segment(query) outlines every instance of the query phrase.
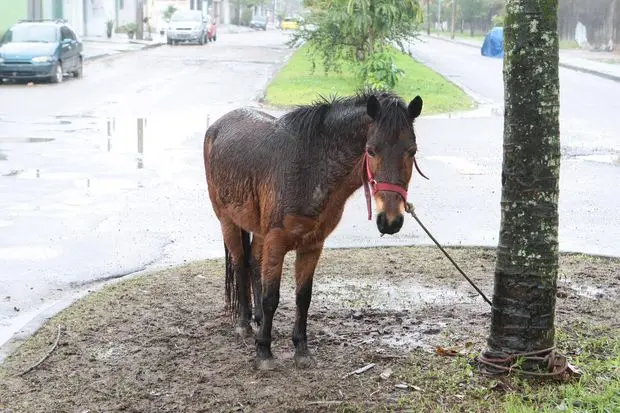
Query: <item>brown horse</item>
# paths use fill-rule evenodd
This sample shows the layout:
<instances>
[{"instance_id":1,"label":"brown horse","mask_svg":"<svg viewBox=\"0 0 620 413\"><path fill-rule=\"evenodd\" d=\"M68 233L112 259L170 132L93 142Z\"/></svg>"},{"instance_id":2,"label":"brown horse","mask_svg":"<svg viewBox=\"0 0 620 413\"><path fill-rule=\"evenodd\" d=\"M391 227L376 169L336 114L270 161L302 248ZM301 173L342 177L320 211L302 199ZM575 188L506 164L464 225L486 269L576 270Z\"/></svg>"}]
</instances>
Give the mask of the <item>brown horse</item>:
<instances>
[{"instance_id":1,"label":"brown horse","mask_svg":"<svg viewBox=\"0 0 620 413\"><path fill-rule=\"evenodd\" d=\"M295 348L295 362L298 367L306 367L314 363L307 346L306 326L315 269L323 248L324 241L337 225L342 215L346 200L364 184L371 219L369 185L377 205L376 225L381 234L396 234L403 225L409 183L417 149L413 123L422 111L422 100L418 95L408 104L392 93L365 91L353 97L325 100L298 108L277 119L266 113L249 109L234 110L221 117L207 130L204 142L204 159L209 196L215 213L220 222L225 247L227 307L237 319L236 332L242 336L253 331L250 325L252 311L251 294L254 299L254 319L259 328L255 341L258 368L268 370L275 368L271 347L272 322L278 303L283 260L287 252L295 249L296 317L292 337Z\"/></svg>"}]
</instances>

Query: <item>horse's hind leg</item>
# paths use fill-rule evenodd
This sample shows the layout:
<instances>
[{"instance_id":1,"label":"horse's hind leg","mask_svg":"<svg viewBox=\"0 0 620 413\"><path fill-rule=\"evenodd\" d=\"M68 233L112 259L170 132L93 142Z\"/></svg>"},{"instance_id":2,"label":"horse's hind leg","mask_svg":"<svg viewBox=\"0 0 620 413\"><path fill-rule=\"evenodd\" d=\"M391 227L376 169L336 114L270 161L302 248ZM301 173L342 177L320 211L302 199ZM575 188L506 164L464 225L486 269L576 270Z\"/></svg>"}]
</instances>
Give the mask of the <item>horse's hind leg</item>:
<instances>
[{"instance_id":1,"label":"horse's hind leg","mask_svg":"<svg viewBox=\"0 0 620 413\"><path fill-rule=\"evenodd\" d=\"M262 259L263 239L257 236L252 237L251 250L251 259L250 264L253 296L254 300L254 320L258 326L260 326L263 318L262 303L262 290L261 273Z\"/></svg>"},{"instance_id":2,"label":"horse's hind leg","mask_svg":"<svg viewBox=\"0 0 620 413\"><path fill-rule=\"evenodd\" d=\"M249 273L248 261L245 256L242 234L242 230L237 226L231 222L221 222L222 232L226 250L226 279L227 299L229 308L237 319L235 331L243 338L253 333L250 325L251 311Z\"/></svg>"},{"instance_id":3,"label":"horse's hind leg","mask_svg":"<svg viewBox=\"0 0 620 413\"><path fill-rule=\"evenodd\" d=\"M279 303L280 293L280 284L284 257L287 252L285 248L282 231L281 229L273 229L265 236L263 249L261 275L262 280L261 301L263 313L263 319L256 337L256 349L257 367L262 370L273 370L275 366L271 349L272 334L272 324L274 315Z\"/></svg>"},{"instance_id":4,"label":"horse's hind leg","mask_svg":"<svg viewBox=\"0 0 620 413\"><path fill-rule=\"evenodd\" d=\"M296 318L292 337L295 348L295 353L294 357L295 363L298 368L306 368L313 365L314 361L308 349L306 328L308 311L311 300L314 272L322 251L323 244L311 248L297 251L295 267L296 289Z\"/></svg>"}]
</instances>

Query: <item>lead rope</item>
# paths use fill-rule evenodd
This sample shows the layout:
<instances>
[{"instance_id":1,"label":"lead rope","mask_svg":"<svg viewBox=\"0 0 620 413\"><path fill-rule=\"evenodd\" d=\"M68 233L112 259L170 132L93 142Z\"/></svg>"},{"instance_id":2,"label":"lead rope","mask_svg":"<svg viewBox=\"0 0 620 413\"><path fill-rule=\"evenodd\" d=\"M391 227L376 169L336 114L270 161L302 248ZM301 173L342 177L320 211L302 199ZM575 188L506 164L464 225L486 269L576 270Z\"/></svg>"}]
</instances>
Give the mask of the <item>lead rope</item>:
<instances>
[{"instance_id":1,"label":"lead rope","mask_svg":"<svg viewBox=\"0 0 620 413\"><path fill-rule=\"evenodd\" d=\"M417 222L426 233L433 241L436 245L450 261L454 266L460 273L480 295L488 304L492 306L492 303L485 295L476 285L465 273L452 258L429 231L422 223L415 213L414 207L412 203L407 203L405 211L411 215Z\"/></svg>"},{"instance_id":2,"label":"lead rope","mask_svg":"<svg viewBox=\"0 0 620 413\"><path fill-rule=\"evenodd\" d=\"M486 370L481 372L487 375L496 375L504 373L512 373L542 377L557 377L564 379L572 375L580 376L580 371L568 362L567 357L557 351L555 347L551 347L543 350L528 352L509 354L503 355L506 357L490 357L484 354L480 354L476 359L480 364L488 366ZM412 203L406 203L406 207L405 211L410 214L461 274L491 307L492 303L458 265L445 250L430 232L422 223L415 213L414 207ZM528 361L535 361L547 365L547 372L533 371L527 371L519 368L519 360Z\"/></svg>"}]
</instances>

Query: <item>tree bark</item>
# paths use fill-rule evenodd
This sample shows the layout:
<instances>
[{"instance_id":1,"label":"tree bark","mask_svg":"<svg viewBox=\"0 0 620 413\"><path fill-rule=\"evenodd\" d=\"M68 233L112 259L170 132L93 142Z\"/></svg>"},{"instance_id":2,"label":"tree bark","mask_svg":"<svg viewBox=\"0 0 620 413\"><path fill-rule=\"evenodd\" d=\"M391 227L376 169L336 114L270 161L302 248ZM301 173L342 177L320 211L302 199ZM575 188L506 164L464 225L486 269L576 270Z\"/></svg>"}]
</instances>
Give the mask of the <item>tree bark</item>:
<instances>
[{"instance_id":1,"label":"tree bark","mask_svg":"<svg viewBox=\"0 0 620 413\"><path fill-rule=\"evenodd\" d=\"M488 354L512 354L516 352L540 350L553 346L555 338L554 322L558 268L558 207L560 160L558 46L557 23L558 0L506 0L504 73L505 105L501 213L501 223L495 272L492 318L488 347Z\"/></svg>"}]
</instances>

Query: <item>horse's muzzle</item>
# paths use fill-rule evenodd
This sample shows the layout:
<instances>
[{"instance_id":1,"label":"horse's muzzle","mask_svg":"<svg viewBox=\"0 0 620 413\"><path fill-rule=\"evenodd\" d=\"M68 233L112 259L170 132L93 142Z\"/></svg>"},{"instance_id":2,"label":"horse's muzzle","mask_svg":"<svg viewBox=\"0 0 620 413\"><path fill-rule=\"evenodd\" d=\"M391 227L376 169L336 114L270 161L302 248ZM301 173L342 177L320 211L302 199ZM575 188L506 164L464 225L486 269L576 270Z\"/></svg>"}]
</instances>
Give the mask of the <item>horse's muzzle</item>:
<instances>
[{"instance_id":1,"label":"horse's muzzle","mask_svg":"<svg viewBox=\"0 0 620 413\"><path fill-rule=\"evenodd\" d=\"M390 221L387 217L386 212L380 212L377 216L376 220L377 228L381 234L387 234L391 235L399 232L403 225L404 221L404 215L400 214Z\"/></svg>"}]
</instances>

